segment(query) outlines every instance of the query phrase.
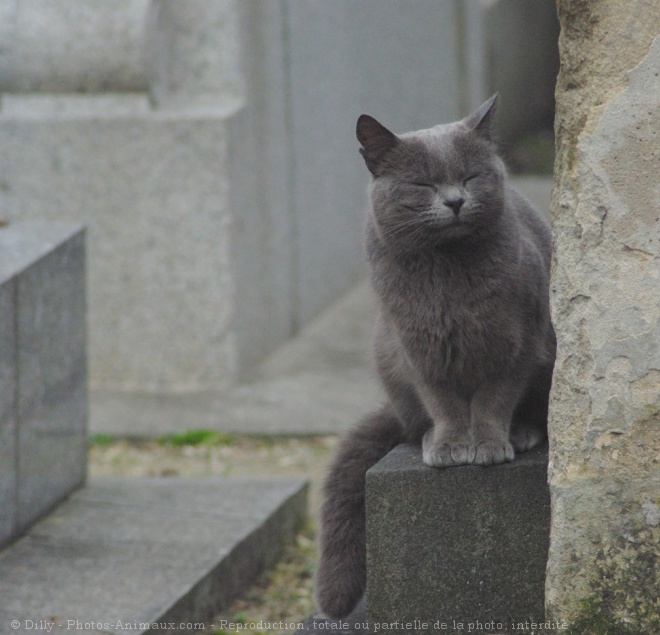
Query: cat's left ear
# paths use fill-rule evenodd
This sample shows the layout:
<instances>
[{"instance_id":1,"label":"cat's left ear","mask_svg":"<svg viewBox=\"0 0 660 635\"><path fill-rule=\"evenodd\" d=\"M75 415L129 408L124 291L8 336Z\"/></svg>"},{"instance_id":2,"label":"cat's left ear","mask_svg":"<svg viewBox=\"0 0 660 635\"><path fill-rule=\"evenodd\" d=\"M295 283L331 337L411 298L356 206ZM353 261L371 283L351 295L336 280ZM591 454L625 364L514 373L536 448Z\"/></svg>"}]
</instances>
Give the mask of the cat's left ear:
<instances>
[{"instance_id":1,"label":"cat's left ear","mask_svg":"<svg viewBox=\"0 0 660 635\"><path fill-rule=\"evenodd\" d=\"M398 144L399 140L397 136L386 128L371 116L363 114L358 118L356 129L356 135L362 147L360 151L370 172L375 176L378 172L378 166L382 158L393 148Z\"/></svg>"},{"instance_id":2,"label":"cat's left ear","mask_svg":"<svg viewBox=\"0 0 660 635\"><path fill-rule=\"evenodd\" d=\"M480 136L490 142L494 141L492 136L494 118L495 118L497 102L499 93L495 93L475 111L463 120L469 129L474 131Z\"/></svg>"}]
</instances>

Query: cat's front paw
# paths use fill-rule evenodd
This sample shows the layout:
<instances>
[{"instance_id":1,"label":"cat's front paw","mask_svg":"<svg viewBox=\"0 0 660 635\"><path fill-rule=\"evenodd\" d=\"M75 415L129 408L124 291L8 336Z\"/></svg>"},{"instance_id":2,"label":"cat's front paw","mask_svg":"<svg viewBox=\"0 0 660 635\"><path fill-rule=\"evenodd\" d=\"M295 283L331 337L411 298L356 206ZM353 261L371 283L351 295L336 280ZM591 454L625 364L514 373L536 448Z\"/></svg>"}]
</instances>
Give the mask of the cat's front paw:
<instances>
[{"instance_id":1,"label":"cat's front paw","mask_svg":"<svg viewBox=\"0 0 660 635\"><path fill-rule=\"evenodd\" d=\"M477 443L475 455L473 463L477 465L492 465L512 461L514 457L514 447L507 441L482 441Z\"/></svg>"},{"instance_id":2,"label":"cat's front paw","mask_svg":"<svg viewBox=\"0 0 660 635\"><path fill-rule=\"evenodd\" d=\"M433 430L429 430L425 435L422 442L423 456L423 460L425 464L431 467L445 467L471 464L475 456L475 446L469 442L435 441L433 437Z\"/></svg>"}]
</instances>

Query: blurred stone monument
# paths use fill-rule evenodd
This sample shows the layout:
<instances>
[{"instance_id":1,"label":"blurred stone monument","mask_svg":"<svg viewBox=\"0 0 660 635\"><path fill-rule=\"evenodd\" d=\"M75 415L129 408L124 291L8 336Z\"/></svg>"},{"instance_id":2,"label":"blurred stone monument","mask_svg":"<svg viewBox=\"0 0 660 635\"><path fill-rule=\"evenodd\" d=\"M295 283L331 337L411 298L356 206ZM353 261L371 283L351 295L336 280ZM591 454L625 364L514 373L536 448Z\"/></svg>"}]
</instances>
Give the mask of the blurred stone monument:
<instances>
[{"instance_id":1,"label":"blurred stone monument","mask_svg":"<svg viewBox=\"0 0 660 635\"><path fill-rule=\"evenodd\" d=\"M90 384L94 394L167 394L222 390L248 376L256 364L364 276L361 235L368 177L357 150L353 127L362 111L372 114L398 133L461 117L496 88L488 68L510 69L513 43L524 53L535 38L502 37L490 27L516 14L516 2L441 2L420 0L405 7L395 0L186 0L0 0L0 142L3 149L0 170L0 208L7 219L72 220L88 226L89 267ZM501 94L507 110L552 113L551 91L535 91L529 104L513 84ZM532 31L555 33L550 0L544 0L510 24L516 32L526 19ZM527 84L554 72L552 47L539 56ZM520 116L513 136L540 122Z\"/></svg>"}]
</instances>

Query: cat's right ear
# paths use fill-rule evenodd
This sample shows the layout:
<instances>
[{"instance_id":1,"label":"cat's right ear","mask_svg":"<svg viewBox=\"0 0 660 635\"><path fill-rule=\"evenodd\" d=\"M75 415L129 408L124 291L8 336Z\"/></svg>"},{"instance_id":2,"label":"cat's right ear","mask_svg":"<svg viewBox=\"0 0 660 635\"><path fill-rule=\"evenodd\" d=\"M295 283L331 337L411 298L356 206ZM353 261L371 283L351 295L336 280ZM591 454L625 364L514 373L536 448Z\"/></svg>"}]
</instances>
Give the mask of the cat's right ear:
<instances>
[{"instance_id":1,"label":"cat's right ear","mask_svg":"<svg viewBox=\"0 0 660 635\"><path fill-rule=\"evenodd\" d=\"M496 92L474 112L463 120L469 129L474 131L485 140L491 142L493 141L493 124L497 107L499 93Z\"/></svg>"},{"instance_id":2,"label":"cat's right ear","mask_svg":"<svg viewBox=\"0 0 660 635\"><path fill-rule=\"evenodd\" d=\"M360 151L370 172L376 176L379 163L386 153L396 146L399 141L398 137L369 115L364 114L359 117L357 122L356 133L358 140L362 146Z\"/></svg>"}]
</instances>

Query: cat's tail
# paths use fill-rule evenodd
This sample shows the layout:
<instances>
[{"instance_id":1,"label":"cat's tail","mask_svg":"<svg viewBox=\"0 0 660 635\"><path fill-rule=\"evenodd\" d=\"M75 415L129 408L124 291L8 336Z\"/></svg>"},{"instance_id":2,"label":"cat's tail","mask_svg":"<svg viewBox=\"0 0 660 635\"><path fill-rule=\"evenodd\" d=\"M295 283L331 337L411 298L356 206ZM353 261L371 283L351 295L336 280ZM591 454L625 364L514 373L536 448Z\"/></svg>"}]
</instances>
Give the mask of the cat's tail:
<instances>
[{"instance_id":1,"label":"cat's tail","mask_svg":"<svg viewBox=\"0 0 660 635\"><path fill-rule=\"evenodd\" d=\"M386 406L379 411L365 417L341 442L324 486L324 502L321 512L321 552L317 575L317 597L321 611L330 618L342 618L350 614L363 595L366 587L366 528L365 505L365 473L398 444L404 441L403 427L390 408Z\"/></svg>"}]
</instances>

